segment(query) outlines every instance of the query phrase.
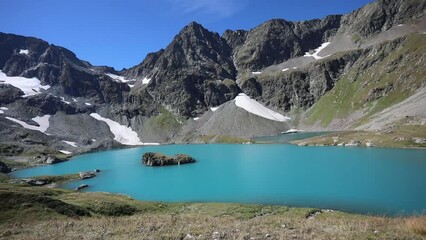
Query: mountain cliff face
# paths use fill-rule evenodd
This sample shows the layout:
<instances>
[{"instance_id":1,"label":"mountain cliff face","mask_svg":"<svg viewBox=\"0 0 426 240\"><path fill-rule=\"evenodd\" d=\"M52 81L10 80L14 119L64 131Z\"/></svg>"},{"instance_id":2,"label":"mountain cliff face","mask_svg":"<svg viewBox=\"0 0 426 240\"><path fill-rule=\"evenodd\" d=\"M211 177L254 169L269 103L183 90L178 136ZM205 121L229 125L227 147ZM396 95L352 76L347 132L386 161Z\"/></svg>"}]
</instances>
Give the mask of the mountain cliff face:
<instances>
[{"instance_id":1,"label":"mountain cliff face","mask_svg":"<svg viewBox=\"0 0 426 240\"><path fill-rule=\"evenodd\" d=\"M55 88L59 92L72 97L85 97L94 98L95 102L106 103L119 103L123 101L123 95L131 89L126 84L115 82L109 77L95 70L89 63L79 60L74 53L64 48L48 44L48 43L39 39L20 36L9 34L0 33L0 68L7 76L20 76L28 78L36 77L40 80L42 85L49 85Z\"/></svg>"},{"instance_id":2,"label":"mountain cliff face","mask_svg":"<svg viewBox=\"0 0 426 240\"><path fill-rule=\"evenodd\" d=\"M219 105L235 97L238 92L231 84L215 84L213 81L229 79L235 79L237 73L232 61L231 54L232 50L225 40L216 33L211 32L207 30L198 23L193 22L181 30L181 31L165 49L156 53L149 54L146 59L139 65L127 70L124 74L129 77L140 79L147 78L152 80L147 84L146 89L154 99L162 104L162 105L178 114L186 116L194 116L206 110L208 106Z\"/></svg>"},{"instance_id":3,"label":"mountain cliff face","mask_svg":"<svg viewBox=\"0 0 426 240\"><path fill-rule=\"evenodd\" d=\"M169 45L159 51L148 54L140 64L118 72L107 66L94 66L87 62L79 59L70 51L35 38L0 33L0 104L1 144L10 144L26 150L42 147L46 152L59 150L76 153L84 150L112 147L121 144L184 141L197 141L201 139L214 139L218 136L231 135L242 138L266 134L275 134L293 127L309 129L354 129L374 121L380 112L392 106L403 102L424 89L426 32L425 0L379 0L346 15L334 15L319 19L297 22L292 22L281 19L270 20L250 30L226 30L222 36L208 30L196 22L192 22L181 30ZM264 118L262 114L249 112L260 106L293 118L282 122ZM249 96L252 106L248 105L243 108L235 104L236 97L243 93ZM19 81L27 81L32 83L31 87L20 87ZM423 117L417 112L411 112L420 122ZM76 148L66 142L73 142L80 147Z\"/></svg>"},{"instance_id":4,"label":"mountain cliff face","mask_svg":"<svg viewBox=\"0 0 426 240\"><path fill-rule=\"evenodd\" d=\"M255 71L260 70L271 65L279 63L294 57L303 55L306 52L317 47L327 40L331 36L333 36L340 26L340 20L341 16L330 16L320 20L316 19L314 20L299 22L291 22L281 19L275 19L266 22L248 32L247 36L243 44L235 51L234 56L238 70L251 70Z\"/></svg>"}]
</instances>

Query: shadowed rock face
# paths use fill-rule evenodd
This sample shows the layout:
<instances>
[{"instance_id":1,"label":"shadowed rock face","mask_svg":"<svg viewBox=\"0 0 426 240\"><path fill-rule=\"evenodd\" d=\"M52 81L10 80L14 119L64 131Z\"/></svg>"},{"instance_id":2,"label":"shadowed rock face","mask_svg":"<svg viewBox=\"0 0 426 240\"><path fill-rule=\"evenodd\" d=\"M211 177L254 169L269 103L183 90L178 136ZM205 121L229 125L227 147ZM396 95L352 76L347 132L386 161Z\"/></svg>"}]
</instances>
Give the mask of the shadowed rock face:
<instances>
[{"instance_id":1,"label":"shadowed rock face","mask_svg":"<svg viewBox=\"0 0 426 240\"><path fill-rule=\"evenodd\" d=\"M143 154L142 159L142 163L147 166L161 166L176 165L192 163L195 163L195 159L187 155L183 154L177 154L171 157L160 153L148 152Z\"/></svg>"},{"instance_id":2,"label":"shadowed rock face","mask_svg":"<svg viewBox=\"0 0 426 240\"><path fill-rule=\"evenodd\" d=\"M0 173L7 173L11 172L12 169L5 164L4 162L0 161Z\"/></svg>"}]
</instances>

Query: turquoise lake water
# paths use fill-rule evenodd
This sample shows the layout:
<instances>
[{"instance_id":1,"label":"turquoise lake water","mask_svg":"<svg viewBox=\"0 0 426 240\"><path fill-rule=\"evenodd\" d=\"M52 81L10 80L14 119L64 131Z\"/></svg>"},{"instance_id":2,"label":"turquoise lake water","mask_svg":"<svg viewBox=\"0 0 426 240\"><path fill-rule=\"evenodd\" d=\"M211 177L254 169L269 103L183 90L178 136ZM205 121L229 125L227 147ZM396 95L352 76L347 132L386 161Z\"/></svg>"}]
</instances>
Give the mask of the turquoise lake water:
<instances>
[{"instance_id":1,"label":"turquoise lake water","mask_svg":"<svg viewBox=\"0 0 426 240\"><path fill-rule=\"evenodd\" d=\"M273 204L280 204L292 206L326 208L351 212L393 215L398 214L426 214L426 150L418 150L350 147L301 147L285 144L255 144L251 145L225 144L205 144L195 145L178 145L151 146L100 152L80 155L65 163L22 170L12 173L16 177L27 177L43 175L58 175L98 169L102 170L95 178L68 183L62 187L72 189L83 183L89 184L87 191L102 191L126 194L140 200L178 202L227 202ZM155 168L143 166L141 162L141 154L148 151L156 151L168 154L184 153L193 156L198 162L193 164Z\"/></svg>"}]
</instances>

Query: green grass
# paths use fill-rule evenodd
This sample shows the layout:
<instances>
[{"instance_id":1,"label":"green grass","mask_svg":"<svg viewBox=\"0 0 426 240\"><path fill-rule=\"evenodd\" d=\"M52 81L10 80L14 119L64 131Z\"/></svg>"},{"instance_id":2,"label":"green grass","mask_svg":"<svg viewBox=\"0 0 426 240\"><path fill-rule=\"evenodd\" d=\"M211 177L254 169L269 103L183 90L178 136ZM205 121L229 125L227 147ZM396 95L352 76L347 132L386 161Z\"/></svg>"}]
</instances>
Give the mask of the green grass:
<instances>
[{"instance_id":1,"label":"green grass","mask_svg":"<svg viewBox=\"0 0 426 240\"><path fill-rule=\"evenodd\" d=\"M97 192L87 193L64 190L35 187L26 187L0 183L0 238L11 239L48 239L52 238L65 239L80 239L85 237L96 239L182 239L189 234L200 239L210 239L214 236L223 239L263 239L269 234L271 239L421 239L425 234L424 222L426 217L400 218L391 218L350 214L336 211L321 213L313 219L306 218L311 213L319 210L308 208L295 208L284 206L216 203L167 203L145 202L138 201L126 196Z\"/></svg>"},{"instance_id":2,"label":"green grass","mask_svg":"<svg viewBox=\"0 0 426 240\"><path fill-rule=\"evenodd\" d=\"M171 130L180 129L181 125L174 115L169 111L164 108L161 108L160 113L159 115L149 120L149 124L155 129L164 130Z\"/></svg>"}]
</instances>

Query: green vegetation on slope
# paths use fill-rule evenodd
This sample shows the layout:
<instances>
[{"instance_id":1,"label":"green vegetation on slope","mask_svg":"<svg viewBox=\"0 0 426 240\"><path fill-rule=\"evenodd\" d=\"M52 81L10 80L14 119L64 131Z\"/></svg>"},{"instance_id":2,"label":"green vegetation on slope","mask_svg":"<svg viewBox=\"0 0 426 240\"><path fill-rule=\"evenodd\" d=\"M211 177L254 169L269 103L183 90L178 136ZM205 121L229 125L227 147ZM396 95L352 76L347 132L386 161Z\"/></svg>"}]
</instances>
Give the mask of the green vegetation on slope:
<instances>
[{"instance_id":1,"label":"green vegetation on slope","mask_svg":"<svg viewBox=\"0 0 426 240\"><path fill-rule=\"evenodd\" d=\"M173 114L169 111L164 108L161 108L161 111L159 115L155 117L150 120L150 125L155 129L171 130L180 129L181 125Z\"/></svg>"},{"instance_id":2,"label":"green vegetation on slope","mask_svg":"<svg viewBox=\"0 0 426 240\"><path fill-rule=\"evenodd\" d=\"M384 131L379 131L375 132L371 131L353 131L337 132L313 138L295 141L291 142L294 144L305 145L327 145L329 146L341 143L359 142L360 146L365 146L366 143L370 143L378 147L412 148L426 148L426 143L416 142L415 139L426 139L426 125L395 125L393 129L389 129Z\"/></svg>"},{"instance_id":3,"label":"green vegetation on slope","mask_svg":"<svg viewBox=\"0 0 426 240\"><path fill-rule=\"evenodd\" d=\"M368 54L357 61L347 73L336 83L335 87L319 99L307 113L307 123L310 124L320 123L324 127L328 126L334 119L345 118L351 114L358 110L362 111L363 116L352 126L356 126L367 122L372 115L404 100L425 84L426 68L422 66L426 51L426 35L422 34L413 34L404 38L385 43L379 46L368 49Z\"/></svg>"}]
</instances>

